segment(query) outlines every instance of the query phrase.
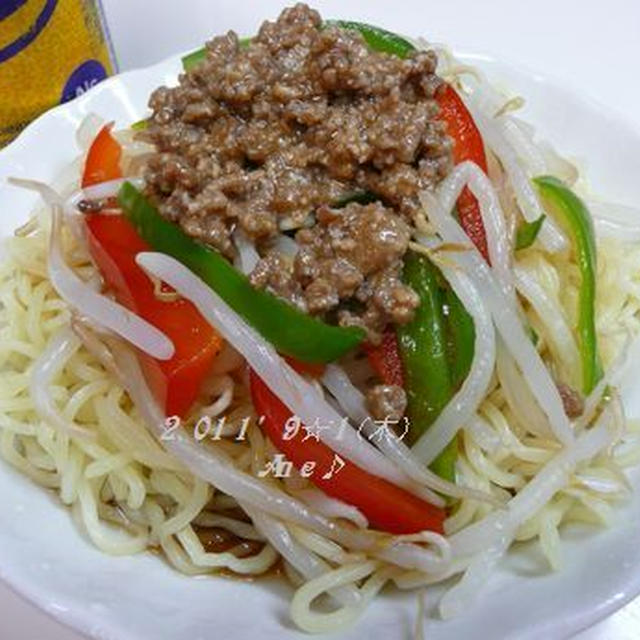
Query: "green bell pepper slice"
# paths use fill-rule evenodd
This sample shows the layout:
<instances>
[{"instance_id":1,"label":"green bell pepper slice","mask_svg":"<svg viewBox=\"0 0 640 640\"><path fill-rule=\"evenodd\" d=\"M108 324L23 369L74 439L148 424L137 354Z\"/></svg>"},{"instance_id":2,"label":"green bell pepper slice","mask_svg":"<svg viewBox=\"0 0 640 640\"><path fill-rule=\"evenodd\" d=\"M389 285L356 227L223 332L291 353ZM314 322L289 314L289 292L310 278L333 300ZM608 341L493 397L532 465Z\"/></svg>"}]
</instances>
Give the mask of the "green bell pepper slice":
<instances>
[{"instance_id":1,"label":"green bell pepper slice","mask_svg":"<svg viewBox=\"0 0 640 640\"><path fill-rule=\"evenodd\" d=\"M450 400L458 386L466 377L473 355L474 328L473 323L455 294L447 285L437 267L425 256L410 251L405 257L403 272L403 281L414 289L421 300L412 322L396 328L398 346L404 373L404 385L407 396L407 413L411 426L408 436L409 444L413 444L433 423ZM455 481L455 463L457 456L457 441L455 437L432 464L431 469L446 480Z\"/></svg>"},{"instance_id":2,"label":"green bell pepper slice","mask_svg":"<svg viewBox=\"0 0 640 640\"><path fill-rule=\"evenodd\" d=\"M531 222L526 221L519 226L516 232L515 247L516 251L527 248L533 245L541 229L546 216L543 214L537 219Z\"/></svg>"},{"instance_id":3,"label":"green bell pepper slice","mask_svg":"<svg viewBox=\"0 0 640 640\"><path fill-rule=\"evenodd\" d=\"M410 251L405 257L403 272L403 280L419 295L420 303L411 322L397 327L396 331L399 349L405 374L405 382L408 404L407 412L413 426L408 439L412 445L434 421L451 397L451 382L448 358L448 339L443 311L444 301L444 290L441 284L439 270L424 256Z\"/></svg>"},{"instance_id":4,"label":"green bell pepper slice","mask_svg":"<svg viewBox=\"0 0 640 640\"><path fill-rule=\"evenodd\" d=\"M554 216L570 239L580 273L581 281L579 286L577 331L582 371L582 392L589 395L603 375L598 352L595 322L596 274L596 252L595 235L591 215L584 203L560 180L552 176L543 176L533 179L546 208Z\"/></svg>"},{"instance_id":5,"label":"green bell pepper slice","mask_svg":"<svg viewBox=\"0 0 640 640\"><path fill-rule=\"evenodd\" d=\"M182 57L182 64L184 71L189 71L191 70L206 58L206 47L203 47Z\"/></svg>"},{"instance_id":6,"label":"green bell pepper slice","mask_svg":"<svg viewBox=\"0 0 640 640\"><path fill-rule=\"evenodd\" d=\"M130 183L125 182L120 189L118 200L126 216L133 224L141 236L153 249L171 256L178 260L202 279L237 313L281 353L303 362L314 363L325 363L334 361L362 342L366 334L361 328L331 326L312 316L306 314L279 298L263 290L254 289L246 276L238 271L218 252L195 241L184 233L179 227L164 219L140 191Z\"/></svg>"},{"instance_id":7,"label":"green bell pepper slice","mask_svg":"<svg viewBox=\"0 0 640 640\"><path fill-rule=\"evenodd\" d=\"M415 46L403 37L378 27L355 21L333 20L327 20L324 24L325 27L330 26L337 26L343 29L356 31L360 33L368 46L375 51L383 53L387 53L401 58L405 58L415 51Z\"/></svg>"}]
</instances>

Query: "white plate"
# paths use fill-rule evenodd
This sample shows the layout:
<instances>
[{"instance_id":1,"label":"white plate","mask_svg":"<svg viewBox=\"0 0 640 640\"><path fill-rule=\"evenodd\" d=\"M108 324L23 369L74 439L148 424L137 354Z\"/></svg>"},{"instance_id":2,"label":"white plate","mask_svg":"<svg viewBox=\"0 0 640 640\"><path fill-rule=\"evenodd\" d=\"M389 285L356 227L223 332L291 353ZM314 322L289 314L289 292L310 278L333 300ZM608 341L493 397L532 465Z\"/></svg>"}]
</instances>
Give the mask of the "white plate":
<instances>
[{"instance_id":1,"label":"white plate","mask_svg":"<svg viewBox=\"0 0 640 640\"><path fill-rule=\"evenodd\" d=\"M215 637L284 639L298 636L288 620L288 588L274 583L251 584L226 579L182 577L152 553L118 559L101 554L77 532L68 512L52 495L35 486L5 465L0 466L0 577L58 619L97 638L120 640L196 640ZM611 613L640 592L640 546L636 540L640 524L640 492L619 512L615 528L570 534L563 546L565 565L561 573L549 574L535 547L522 546L508 556L475 605L464 617L444 623L433 619L427 623L428 638L439 640L482 637L530 639L566 637ZM511 67L482 56L466 56L499 83L528 98L525 116L562 151L578 159L593 186L613 199L631 204L640 202L640 185L636 173L640 134L599 105L584 100L555 83L533 73ZM33 195L5 184L9 175L52 181L77 153L74 134L84 115L93 111L123 127L145 115L148 94L160 84L174 83L181 64L178 56L152 67L127 73L102 83L79 99L48 112L29 127L12 145L0 152L0 236L8 234L26 218L36 199ZM390 595L377 599L357 626L342 637L398 638L410 636L416 611L415 596ZM640 393L632 393L631 385L624 396L630 413L640 416Z\"/></svg>"}]
</instances>

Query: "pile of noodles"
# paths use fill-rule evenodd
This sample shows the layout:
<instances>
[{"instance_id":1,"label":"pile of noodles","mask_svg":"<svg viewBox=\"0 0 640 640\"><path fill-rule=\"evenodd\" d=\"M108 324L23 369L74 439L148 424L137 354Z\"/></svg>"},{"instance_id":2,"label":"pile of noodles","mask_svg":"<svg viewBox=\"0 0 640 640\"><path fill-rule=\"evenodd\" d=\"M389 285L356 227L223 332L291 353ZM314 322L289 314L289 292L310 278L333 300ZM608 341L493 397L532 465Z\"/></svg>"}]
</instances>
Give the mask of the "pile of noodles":
<instances>
[{"instance_id":1,"label":"pile of noodles","mask_svg":"<svg viewBox=\"0 0 640 640\"><path fill-rule=\"evenodd\" d=\"M89 540L105 553L129 556L156 547L178 571L191 575L224 572L256 577L280 565L295 588L290 614L299 628L312 632L336 631L355 621L386 583L411 590L461 574L461 579L441 598L440 613L446 618L464 610L513 541L537 540L551 568L561 566L561 525L571 522L607 525L614 507L630 490L622 469L640 460L635 426L626 422L614 387L622 369L622 356L640 325L640 250L638 230L625 225L619 207L593 206L598 213L597 334L606 377L596 391L600 396L609 384L607 404L594 395L586 399L585 417L573 422L574 440L564 443L535 399L506 342L494 333L489 310L474 298L482 287L456 261L457 253L437 243L438 211L448 190L475 180L512 236L515 216L535 217L537 202L526 203L528 178L550 172L574 184L577 172L510 112L514 105L497 94L475 70L466 69L444 52L442 74L452 82L469 75L466 97L491 152L490 185L480 184L472 168L458 167L436 195L425 194L425 209L415 222L414 250L426 251L438 264L458 293L476 306L476 333L487 323L486 347L494 354L485 370L481 361L475 372L482 395L467 414L459 411L438 427L448 439L453 424L464 415L456 471L459 490L425 482L425 489L455 496L443 536L428 533L396 537L368 530L365 517L356 509L327 497L295 472L287 479L257 476L277 451L260 431L248 391L245 359L229 346L218 360L191 421L168 432L126 343L68 306L53 288L47 266L51 226L50 209L43 209L7 242L0 270L0 453L5 460L34 482L57 493ZM557 378L579 387L579 361L575 335L579 272L557 229L551 228L530 248L517 253L511 264L492 259L494 274L505 296L516 299L538 337L536 349ZM359 387L367 373L365 363L352 359L329 368L317 393L334 395L333 403L355 420L363 412ZM100 281L71 219L67 218L58 238L65 261L86 284ZM219 440L203 437L193 426L201 418L226 419ZM133 171L144 151L122 133ZM214 537L228 541L228 550L213 552L206 541ZM74 178L62 189L65 197L77 189L77 164ZM397 464L402 451L384 451ZM90 123L78 135L86 139ZM470 403L473 390L465 389Z\"/></svg>"}]
</instances>

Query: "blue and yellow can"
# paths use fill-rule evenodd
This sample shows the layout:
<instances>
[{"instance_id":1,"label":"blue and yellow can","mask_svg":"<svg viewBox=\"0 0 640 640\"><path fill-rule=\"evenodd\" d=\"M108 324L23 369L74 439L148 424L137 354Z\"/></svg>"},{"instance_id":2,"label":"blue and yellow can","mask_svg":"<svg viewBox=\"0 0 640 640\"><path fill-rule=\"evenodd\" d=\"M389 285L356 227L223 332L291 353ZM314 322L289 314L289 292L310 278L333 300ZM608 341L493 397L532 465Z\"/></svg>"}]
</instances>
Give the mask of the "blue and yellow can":
<instances>
[{"instance_id":1,"label":"blue and yellow can","mask_svg":"<svg viewBox=\"0 0 640 640\"><path fill-rule=\"evenodd\" d=\"M0 0L0 147L4 146L32 120L51 107L80 95L115 71L115 62L101 6L99 0Z\"/></svg>"}]
</instances>

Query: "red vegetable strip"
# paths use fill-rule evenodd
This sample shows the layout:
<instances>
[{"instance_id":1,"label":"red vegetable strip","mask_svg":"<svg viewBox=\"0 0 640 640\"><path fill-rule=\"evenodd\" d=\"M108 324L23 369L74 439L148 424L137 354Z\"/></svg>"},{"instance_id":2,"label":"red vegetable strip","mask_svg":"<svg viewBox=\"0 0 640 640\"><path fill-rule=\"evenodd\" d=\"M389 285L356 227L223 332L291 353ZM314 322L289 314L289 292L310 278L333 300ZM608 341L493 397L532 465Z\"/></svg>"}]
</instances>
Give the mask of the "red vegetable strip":
<instances>
[{"instance_id":1,"label":"red vegetable strip","mask_svg":"<svg viewBox=\"0 0 640 640\"><path fill-rule=\"evenodd\" d=\"M122 152L120 144L115 140L111 134L111 129L113 125L109 124L104 126L99 132L93 142L88 152L84 168L81 184L82 188L122 177L120 163Z\"/></svg>"},{"instance_id":2,"label":"red vegetable strip","mask_svg":"<svg viewBox=\"0 0 640 640\"><path fill-rule=\"evenodd\" d=\"M453 141L453 158L456 165L467 160L476 163L486 174L487 170L487 164L483 141L472 117L460 97L451 85L443 84L436 93L436 99L440 108L440 119L446 124L447 132ZM458 215L462 227L486 260L489 260L488 253L487 240L478 202L469 189L465 187L457 202Z\"/></svg>"},{"instance_id":3,"label":"red vegetable strip","mask_svg":"<svg viewBox=\"0 0 640 640\"><path fill-rule=\"evenodd\" d=\"M283 437L284 426L291 417L291 412L255 373L250 371L250 383L252 398L258 415L263 416L262 428L273 443L298 470L306 464L315 463L315 467L309 479L326 494L358 508L368 519L371 527L394 534L408 534L428 530L442 532L445 514L443 510L424 501L385 480L371 474L346 459L342 468L335 464L336 457L331 449L307 434L302 427L290 440ZM331 473L332 467L334 472L331 477L322 478Z\"/></svg>"},{"instance_id":4,"label":"red vegetable strip","mask_svg":"<svg viewBox=\"0 0 640 640\"><path fill-rule=\"evenodd\" d=\"M169 361L158 361L144 353L139 354L146 377L155 396L168 415L185 416L196 399L216 357L222 345L222 339L203 318L192 303L183 299L163 301L156 297L151 280L135 262L135 257L139 252L150 250L149 246L142 240L131 223L122 215L96 214L85 215L88 242L91 254L103 277L106 284L114 293L119 302L148 321L169 337L174 342L175 354Z\"/></svg>"},{"instance_id":5,"label":"red vegetable strip","mask_svg":"<svg viewBox=\"0 0 640 640\"><path fill-rule=\"evenodd\" d=\"M310 375L311 377L318 378L324 374L326 367L324 363L319 363L303 362L292 357L284 355L284 358L295 371L303 375Z\"/></svg>"},{"instance_id":6,"label":"red vegetable strip","mask_svg":"<svg viewBox=\"0 0 640 640\"><path fill-rule=\"evenodd\" d=\"M364 348L367 354L370 365L384 383L388 385L396 385L404 387L404 375L402 363L398 349L396 333L393 329L387 328L384 333L380 345L365 344Z\"/></svg>"}]
</instances>

